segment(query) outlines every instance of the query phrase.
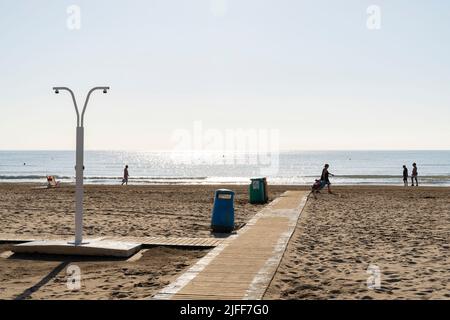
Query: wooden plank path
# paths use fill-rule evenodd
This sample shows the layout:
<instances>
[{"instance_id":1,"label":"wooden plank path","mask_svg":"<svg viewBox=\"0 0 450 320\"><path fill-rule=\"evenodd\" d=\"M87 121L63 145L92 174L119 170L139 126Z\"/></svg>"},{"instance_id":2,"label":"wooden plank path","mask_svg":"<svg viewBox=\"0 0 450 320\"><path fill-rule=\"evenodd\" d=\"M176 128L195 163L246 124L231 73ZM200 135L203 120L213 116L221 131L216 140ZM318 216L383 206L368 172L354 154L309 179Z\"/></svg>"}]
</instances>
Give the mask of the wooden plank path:
<instances>
[{"instance_id":1,"label":"wooden plank path","mask_svg":"<svg viewBox=\"0 0 450 320\"><path fill-rule=\"evenodd\" d=\"M222 243L227 238L193 238L183 237L179 238L175 237L128 237L107 236L103 237L98 237L94 240L107 240L128 242L140 244L144 246L165 246L188 247L210 248L215 247ZM73 240L73 236L49 236L41 237L43 236L24 235L0 233L0 243L21 243L33 241L56 240L65 240L69 241ZM92 238L86 238L86 241L93 240Z\"/></svg>"},{"instance_id":2,"label":"wooden plank path","mask_svg":"<svg viewBox=\"0 0 450 320\"><path fill-rule=\"evenodd\" d=\"M212 299L216 300L227 299L237 300L244 299L262 299L276 271L297 223L300 214L306 203L309 192L303 191L287 191L262 210L251 219L248 224L237 233L222 242L172 283L155 295L152 299L194 299L199 300Z\"/></svg>"},{"instance_id":3,"label":"wooden plank path","mask_svg":"<svg viewBox=\"0 0 450 320\"><path fill-rule=\"evenodd\" d=\"M200 238L178 237L105 237L104 240L111 240L138 243L142 244L144 246L151 246L156 245L165 246L188 247L215 247L225 240L222 238L212 238L214 237L206 238Z\"/></svg>"}]
</instances>

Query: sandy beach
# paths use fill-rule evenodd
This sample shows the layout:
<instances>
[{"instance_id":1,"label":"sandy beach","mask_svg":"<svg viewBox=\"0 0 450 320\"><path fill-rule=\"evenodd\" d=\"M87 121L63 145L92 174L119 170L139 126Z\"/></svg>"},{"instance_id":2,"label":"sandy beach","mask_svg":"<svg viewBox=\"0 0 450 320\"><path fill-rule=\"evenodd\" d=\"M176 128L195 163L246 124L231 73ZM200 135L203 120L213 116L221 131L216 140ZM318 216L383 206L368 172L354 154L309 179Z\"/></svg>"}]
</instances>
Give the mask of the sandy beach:
<instances>
[{"instance_id":1,"label":"sandy beach","mask_svg":"<svg viewBox=\"0 0 450 320\"><path fill-rule=\"evenodd\" d=\"M10 256L10 245L0 245L0 299L147 299L168 284L209 251L162 247L153 247L142 253L142 257L136 261L110 260L88 258L82 259L75 257L57 257L21 255ZM183 237L210 237L210 222L214 193L220 186L91 186L85 186L85 215L84 224L85 236L128 236L141 237L160 236ZM15 184L0 184L0 233L24 238L69 237L73 236L74 202L74 186L66 186L56 189L37 189L37 185ZM235 211L236 225L243 225L257 212L262 209L263 205L249 205L246 186L226 186L236 192ZM67 267L74 264L79 266L82 272L82 290L72 291L67 288ZM269 198L273 199L284 191L287 187L273 187Z\"/></svg>"},{"instance_id":2,"label":"sandy beach","mask_svg":"<svg viewBox=\"0 0 450 320\"><path fill-rule=\"evenodd\" d=\"M309 198L276 274L265 295L266 299L450 299L449 237L450 231L450 188L354 187L337 187L333 196L322 191L317 200ZM150 297L168 284L207 253L208 249L188 249L161 247L148 248L136 261L17 255L9 256L10 245L4 243L0 248L0 299L144 299ZM132 236L211 237L209 227L214 190L222 186L94 186L90 185L86 187L85 204L85 236ZM0 189L0 233L22 237L73 236L74 187L68 185L58 189L37 189L35 185L15 184L1 184ZM243 225L264 206L248 204L247 186L226 186L236 192L236 224ZM67 267L74 264L82 269L83 285L81 290L73 291L67 289ZM368 289L367 284L369 265L380 270L380 288ZM305 189L305 187L281 186L270 186L270 201L286 190Z\"/></svg>"},{"instance_id":3,"label":"sandy beach","mask_svg":"<svg viewBox=\"0 0 450 320\"><path fill-rule=\"evenodd\" d=\"M130 261L87 257L89 258L34 255L15 255L6 260L5 255L10 250L10 245L0 245L0 250L5 257L0 257L0 299L13 299L17 300L28 299L55 299L62 300L73 299L77 300L82 299L96 300L101 299L149 299L160 289L175 279L177 275L194 263L205 254L208 250L192 250L158 247L146 249L137 261ZM81 278L81 290L72 290L67 285L70 279L69 266L79 267Z\"/></svg>"},{"instance_id":4,"label":"sandy beach","mask_svg":"<svg viewBox=\"0 0 450 320\"><path fill-rule=\"evenodd\" d=\"M265 299L450 299L450 293L450 246L450 188L357 187L335 188L336 194L332 195L322 192L317 200L309 199L285 253L277 273L265 295ZM370 265L380 271L380 289L368 289L367 280L374 273L366 273Z\"/></svg>"},{"instance_id":5,"label":"sandy beach","mask_svg":"<svg viewBox=\"0 0 450 320\"><path fill-rule=\"evenodd\" d=\"M159 186L101 186L89 185L85 187L84 208L84 231L86 236L124 236L143 237L156 236L189 237L210 237L210 220L215 190L222 186L180 186L175 185ZM65 186L55 189L37 189L35 185L11 184L0 184L0 214L2 221L0 233L17 234L28 236L54 235L69 236L74 234L74 194L75 190L73 186ZM262 206L248 204L247 186L224 186L236 191L235 204L235 223L240 226L250 219ZM272 200L283 192L288 187L273 187L270 196Z\"/></svg>"}]
</instances>

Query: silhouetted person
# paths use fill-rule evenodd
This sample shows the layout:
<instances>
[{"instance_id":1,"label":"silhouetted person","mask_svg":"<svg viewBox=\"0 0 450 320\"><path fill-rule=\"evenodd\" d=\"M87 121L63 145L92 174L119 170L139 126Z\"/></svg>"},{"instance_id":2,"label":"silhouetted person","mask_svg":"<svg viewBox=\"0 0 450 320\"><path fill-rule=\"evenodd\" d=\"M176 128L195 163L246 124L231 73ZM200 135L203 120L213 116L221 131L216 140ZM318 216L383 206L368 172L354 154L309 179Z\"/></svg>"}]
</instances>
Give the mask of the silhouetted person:
<instances>
[{"instance_id":1,"label":"silhouetted person","mask_svg":"<svg viewBox=\"0 0 450 320\"><path fill-rule=\"evenodd\" d=\"M412 186L414 186L414 181L416 182L416 186L418 186L418 172L416 163L413 163L413 168L411 178Z\"/></svg>"},{"instance_id":2,"label":"silhouetted person","mask_svg":"<svg viewBox=\"0 0 450 320\"><path fill-rule=\"evenodd\" d=\"M404 186L407 187L408 185L408 170L406 166L407 165L403 165L403 178Z\"/></svg>"},{"instance_id":3,"label":"silhouetted person","mask_svg":"<svg viewBox=\"0 0 450 320\"><path fill-rule=\"evenodd\" d=\"M128 165L126 165L124 169L123 179L122 181L122 185L126 184L127 186L128 182L129 175L128 170Z\"/></svg>"},{"instance_id":4,"label":"silhouetted person","mask_svg":"<svg viewBox=\"0 0 450 320\"><path fill-rule=\"evenodd\" d=\"M313 195L316 200L317 198L316 193L319 193L322 187L323 187L322 184L321 180L316 179L314 184L312 185L311 189L312 195Z\"/></svg>"},{"instance_id":5,"label":"silhouetted person","mask_svg":"<svg viewBox=\"0 0 450 320\"><path fill-rule=\"evenodd\" d=\"M323 171L322 169L322 174L320 179L323 187L326 185L327 185L328 193L332 194L331 189L331 183L329 179L329 176L335 176L328 171L329 165L330 164L325 164Z\"/></svg>"}]
</instances>

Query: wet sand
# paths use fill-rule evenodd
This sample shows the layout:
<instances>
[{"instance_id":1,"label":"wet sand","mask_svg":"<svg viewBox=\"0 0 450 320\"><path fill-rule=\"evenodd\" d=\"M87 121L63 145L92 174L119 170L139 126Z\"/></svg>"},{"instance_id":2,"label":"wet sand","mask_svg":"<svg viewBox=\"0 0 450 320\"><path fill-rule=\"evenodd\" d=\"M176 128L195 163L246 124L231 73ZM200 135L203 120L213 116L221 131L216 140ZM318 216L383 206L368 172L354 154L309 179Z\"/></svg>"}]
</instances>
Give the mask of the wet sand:
<instances>
[{"instance_id":1,"label":"wet sand","mask_svg":"<svg viewBox=\"0 0 450 320\"><path fill-rule=\"evenodd\" d=\"M342 187L335 189L336 195L330 195L323 191L316 201L311 197L308 201L277 272L265 296L266 299L450 299L450 188L356 187ZM368 288L368 280L372 288ZM379 276L380 282L376 282Z\"/></svg>"}]
</instances>

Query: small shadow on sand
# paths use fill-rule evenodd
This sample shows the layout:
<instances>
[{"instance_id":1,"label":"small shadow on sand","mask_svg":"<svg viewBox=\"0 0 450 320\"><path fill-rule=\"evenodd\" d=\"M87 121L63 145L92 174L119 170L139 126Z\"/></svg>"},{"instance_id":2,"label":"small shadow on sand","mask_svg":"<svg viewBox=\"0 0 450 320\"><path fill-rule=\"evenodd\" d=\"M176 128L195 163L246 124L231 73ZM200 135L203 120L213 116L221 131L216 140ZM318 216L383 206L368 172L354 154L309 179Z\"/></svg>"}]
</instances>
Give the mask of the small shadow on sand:
<instances>
[{"instance_id":1,"label":"small shadow on sand","mask_svg":"<svg viewBox=\"0 0 450 320\"><path fill-rule=\"evenodd\" d=\"M234 231L230 233L225 233L211 232L211 236L213 236L215 238L219 238L224 239L230 237L232 235L237 233L238 232Z\"/></svg>"},{"instance_id":2,"label":"small shadow on sand","mask_svg":"<svg viewBox=\"0 0 450 320\"><path fill-rule=\"evenodd\" d=\"M58 265L48 274L38 282L38 283L31 287L27 289L16 297L15 300L23 300L29 298L33 293L37 291L55 277L63 270L68 266L70 262L68 261L64 261Z\"/></svg>"},{"instance_id":3,"label":"small shadow on sand","mask_svg":"<svg viewBox=\"0 0 450 320\"><path fill-rule=\"evenodd\" d=\"M212 237L217 238L224 239L229 237L233 235L236 235L238 230L242 229L246 224L247 223L241 223L239 224L235 224L233 231L228 233L224 232L215 232L211 231L211 233L210 233Z\"/></svg>"},{"instance_id":4,"label":"small shadow on sand","mask_svg":"<svg viewBox=\"0 0 450 320\"><path fill-rule=\"evenodd\" d=\"M94 256L89 256L67 255L43 254L15 253L7 259L16 260L30 260L50 262L54 261L67 262L82 262L87 261L85 262L106 261L126 261L128 258L120 257Z\"/></svg>"},{"instance_id":5,"label":"small shadow on sand","mask_svg":"<svg viewBox=\"0 0 450 320\"><path fill-rule=\"evenodd\" d=\"M115 257L93 256L60 255L48 254L42 254L14 253L6 259L11 260L28 260L50 262L61 262L45 276L36 284L29 288L25 290L14 299L17 300L23 300L28 298L34 293L44 286L54 278L71 263L78 262L112 261L126 261L128 258Z\"/></svg>"}]
</instances>

